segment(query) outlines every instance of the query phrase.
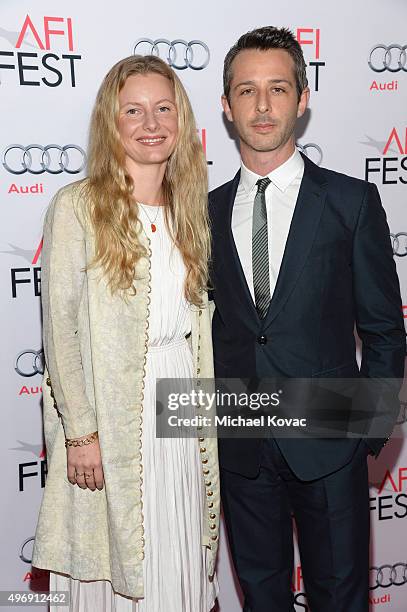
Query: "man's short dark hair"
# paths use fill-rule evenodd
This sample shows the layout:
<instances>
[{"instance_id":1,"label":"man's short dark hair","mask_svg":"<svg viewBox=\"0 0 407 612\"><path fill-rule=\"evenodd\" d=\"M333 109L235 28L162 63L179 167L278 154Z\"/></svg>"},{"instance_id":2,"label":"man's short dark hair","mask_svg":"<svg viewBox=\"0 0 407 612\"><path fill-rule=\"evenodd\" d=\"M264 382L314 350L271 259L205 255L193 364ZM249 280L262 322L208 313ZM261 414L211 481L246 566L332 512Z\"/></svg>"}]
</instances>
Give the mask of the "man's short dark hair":
<instances>
[{"instance_id":1,"label":"man's short dark hair","mask_svg":"<svg viewBox=\"0 0 407 612\"><path fill-rule=\"evenodd\" d=\"M223 80L224 90L224 94L230 102L230 87L233 75L232 70L232 62L241 51L249 49L263 50L280 49L287 51L294 61L296 86L299 99L301 94L308 84L306 73L306 65L301 47L291 31L287 28L278 28L271 26L266 26L248 32L242 35L238 40L236 44L231 47L226 56L224 62Z\"/></svg>"}]
</instances>

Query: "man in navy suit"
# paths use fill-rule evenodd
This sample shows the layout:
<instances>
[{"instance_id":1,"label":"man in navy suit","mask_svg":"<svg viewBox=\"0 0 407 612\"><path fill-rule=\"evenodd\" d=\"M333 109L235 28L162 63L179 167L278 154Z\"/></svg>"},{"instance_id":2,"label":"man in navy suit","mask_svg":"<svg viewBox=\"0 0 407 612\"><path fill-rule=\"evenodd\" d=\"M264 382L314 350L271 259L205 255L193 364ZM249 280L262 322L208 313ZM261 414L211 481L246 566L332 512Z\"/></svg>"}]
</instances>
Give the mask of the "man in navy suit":
<instances>
[{"instance_id":1,"label":"man in navy suit","mask_svg":"<svg viewBox=\"0 0 407 612\"><path fill-rule=\"evenodd\" d=\"M216 377L224 378L330 378L403 379L404 370L405 338L400 293L385 215L376 186L317 166L295 148L294 130L297 119L303 115L309 98L305 63L300 45L289 30L266 27L244 34L230 50L225 58L223 108L228 120L233 123L240 140L241 167L234 179L211 192L209 202L213 239L212 282L215 305L213 332ZM291 583L293 564L292 512L295 518L305 587L312 612L368 612L369 520L367 453L378 455L390 431L382 437L306 439L263 437L256 439L220 439L219 444L223 506L233 560L245 598L246 612L286 612L294 610ZM360 371L356 362L354 326L362 342L362 359ZM398 406L396 385L391 412L395 420ZM334 129L341 129L336 117L332 118Z\"/></svg>"}]
</instances>

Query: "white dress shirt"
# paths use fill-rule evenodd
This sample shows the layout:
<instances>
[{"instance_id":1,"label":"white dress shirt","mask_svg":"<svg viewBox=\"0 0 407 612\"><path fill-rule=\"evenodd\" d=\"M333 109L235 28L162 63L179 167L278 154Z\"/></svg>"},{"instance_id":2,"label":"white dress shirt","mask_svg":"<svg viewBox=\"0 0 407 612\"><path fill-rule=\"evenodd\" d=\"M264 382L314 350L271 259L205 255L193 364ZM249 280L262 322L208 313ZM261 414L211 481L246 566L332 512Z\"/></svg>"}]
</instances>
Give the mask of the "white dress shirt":
<instances>
[{"instance_id":1,"label":"white dress shirt","mask_svg":"<svg viewBox=\"0 0 407 612\"><path fill-rule=\"evenodd\" d=\"M271 182L265 191L267 212L269 264L270 276L270 296L272 297L276 284L292 219L304 170L304 162L297 148L288 160L267 175ZM254 302L254 296L252 262L252 221L254 200L257 190L256 182L262 177L251 171L241 161L241 175L232 213L232 233L243 270L250 291Z\"/></svg>"}]
</instances>

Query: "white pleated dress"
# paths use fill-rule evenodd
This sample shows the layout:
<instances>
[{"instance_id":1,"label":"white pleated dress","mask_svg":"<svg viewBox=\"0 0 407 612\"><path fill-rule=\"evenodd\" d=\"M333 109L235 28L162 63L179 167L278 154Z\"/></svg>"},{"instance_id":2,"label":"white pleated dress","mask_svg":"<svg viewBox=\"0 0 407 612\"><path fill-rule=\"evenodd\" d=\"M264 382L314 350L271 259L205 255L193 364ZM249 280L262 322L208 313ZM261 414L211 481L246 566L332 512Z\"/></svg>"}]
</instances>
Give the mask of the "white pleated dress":
<instances>
[{"instance_id":1,"label":"white pleated dress","mask_svg":"<svg viewBox=\"0 0 407 612\"><path fill-rule=\"evenodd\" d=\"M113 591L109 581L83 582L60 574L50 573L50 590L69 590L72 612L209 612L214 605L218 590L216 576L211 582L207 576L206 549L201 543L203 507L205 502L201 476L198 442L195 438L156 438L155 411L156 380L160 378L189 378L193 376L192 354L185 336L191 331L189 307L184 295L185 268L180 253L173 245L165 224L163 207L142 205L140 215L146 232L151 241L151 296L149 323L149 346L147 356L143 412L143 505L145 536L145 556L143 568L145 597L137 600L127 598ZM51 612L67 612L67 607L51 607ZM152 232L150 220L155 222L157 232Z\"/></svg>"}]
</instances>

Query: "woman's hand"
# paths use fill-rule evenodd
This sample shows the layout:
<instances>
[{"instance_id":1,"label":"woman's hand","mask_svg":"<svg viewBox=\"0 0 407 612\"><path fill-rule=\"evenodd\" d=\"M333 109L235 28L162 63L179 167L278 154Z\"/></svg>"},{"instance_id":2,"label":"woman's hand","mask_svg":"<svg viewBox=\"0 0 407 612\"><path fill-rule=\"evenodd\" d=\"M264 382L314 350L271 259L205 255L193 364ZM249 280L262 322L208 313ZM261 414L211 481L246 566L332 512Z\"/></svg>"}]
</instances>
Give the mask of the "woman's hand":
<instances>
[{"instance_id":1,"label":"woman's hand","mask_svg":"<svg viewBox=\"0 0 407 612\"><path fill-rule=\"evenodd\" d=\"M84 489L88 488L93 491L97 489L102 491L104 484L103 468L102 466L100 448L98 438L93 443L82 446L67 446L67 476L70 483L74 485L77 484L80 488Z\"/></svg>"}]
</instances>

